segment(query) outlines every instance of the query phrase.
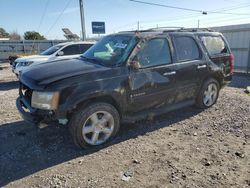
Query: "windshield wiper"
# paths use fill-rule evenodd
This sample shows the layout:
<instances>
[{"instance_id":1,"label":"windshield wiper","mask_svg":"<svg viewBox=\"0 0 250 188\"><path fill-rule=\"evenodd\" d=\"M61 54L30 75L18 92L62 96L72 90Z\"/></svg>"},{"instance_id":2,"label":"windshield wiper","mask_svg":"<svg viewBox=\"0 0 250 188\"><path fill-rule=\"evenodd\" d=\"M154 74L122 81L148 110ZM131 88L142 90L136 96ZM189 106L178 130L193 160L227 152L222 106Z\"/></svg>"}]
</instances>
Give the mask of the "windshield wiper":
<instances>
[{"instance_id":1,"label":"windshield wiper","mask_svg":"<svg viewBox=\"0 0 250 188\"><path fill-rule=\"evenodd\" d=\"M99 60L95 58L92 58L88 57L81 55L83 56L79 56L85 60L88 60L96 64L98 64L104 66L106 65L104 64Z\"/></svg>"}]
</instances>

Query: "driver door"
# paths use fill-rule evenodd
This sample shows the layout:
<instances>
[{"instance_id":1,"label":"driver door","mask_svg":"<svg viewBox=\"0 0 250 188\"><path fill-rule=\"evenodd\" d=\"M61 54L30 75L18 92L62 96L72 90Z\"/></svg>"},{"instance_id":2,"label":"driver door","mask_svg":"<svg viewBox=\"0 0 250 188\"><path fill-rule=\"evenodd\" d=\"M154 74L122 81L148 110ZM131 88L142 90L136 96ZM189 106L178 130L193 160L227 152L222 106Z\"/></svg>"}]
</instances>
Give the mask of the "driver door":
<instances>
[{"instance_id":1,"label":"driver door","mask_svg":"<svg viewBox=\"0 0 250 188\"><path fill-rule=\"evenodd\" d=\"M154 107L156 108L162 106L168 105L173 103L175 98L176 92L175 84L176 74L176 65L172 64L171 52L169 42L167 38L161 37L163 38L153 38L147 41L142 49L137 53L136 57L139 63L140 67L139 69L135 69L130 71L129 80L129 85L130 91L129 93L130 111L134 111L134 112Z\"/></svg>"}]
</instances>

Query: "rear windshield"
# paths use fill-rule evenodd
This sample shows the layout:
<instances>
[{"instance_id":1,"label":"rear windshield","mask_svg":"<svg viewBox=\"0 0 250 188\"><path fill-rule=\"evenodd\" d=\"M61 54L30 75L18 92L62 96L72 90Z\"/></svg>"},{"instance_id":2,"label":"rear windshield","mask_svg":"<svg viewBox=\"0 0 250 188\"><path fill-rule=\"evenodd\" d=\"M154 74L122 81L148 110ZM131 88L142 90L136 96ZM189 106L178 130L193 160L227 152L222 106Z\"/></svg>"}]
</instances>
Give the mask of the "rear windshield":
<instances>
[{"instance_id":1,"label":"rear windshield","mask_svg":"<svg viewBox=\"0 0 250 188\"><path fill-rule=\"evenodd\" d=\"M208 52L210 56L218 55L222 54L229 53L229 51L225 42L222 38L221 36L202 36L201 39Z\"/></svg>"}]
</instances>

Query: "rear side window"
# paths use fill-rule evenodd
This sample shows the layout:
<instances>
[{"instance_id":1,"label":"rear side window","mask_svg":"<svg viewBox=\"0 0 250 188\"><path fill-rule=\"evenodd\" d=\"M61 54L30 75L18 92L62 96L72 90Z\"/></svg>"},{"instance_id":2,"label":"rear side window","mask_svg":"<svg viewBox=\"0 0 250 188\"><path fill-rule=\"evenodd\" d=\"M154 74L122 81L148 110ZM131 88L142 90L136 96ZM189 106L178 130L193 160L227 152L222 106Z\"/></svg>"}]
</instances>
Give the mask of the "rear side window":
<instances>
[{"instance_id":1,"label":"rear side window","mask_svg":"<svg viewBox=\"0 0 250 188\"><path fill-rule=\"evenodd\" d=\"M79 47L79 45L77 44L73 45L71 45L66 47L62 50L64 53L64 55L73 55L80 54Z\"/></svg>"},{"instance_id":2,"label":"rear side window","mask_svg":"<svg viewBox=\"0 0 250 188\"><path fill-rule=\"evenodd\" d=\"M209 54L209 55L214 56L212 55L217 55L227 53L229 53L228 49L224 41L221 36L202 36L201 39Z\"/></svg>"},{"instance_id":3,"label":"rear side window","mask_svg":"<svg viewBox=\"0 0 250 188\"><path fill-rule=\"evenodd\" d=\"M89 49L92 45L93 44L81 44L79 45L80 47L80 53L83 53Z\"/></svg>"},{"instance_id":4,"label":"rear side window","mask_svg":"<svg viewBox=\"0 0 250 188\"><path fill-rule=\"evenodd\" d=\"M177 36L179 37L174 37L174 41L177 57L178 62L187 61L193 60L200 59L200 52L198 47L194 39L190 37L184 36Z\"/></svg>"}]
</instances>

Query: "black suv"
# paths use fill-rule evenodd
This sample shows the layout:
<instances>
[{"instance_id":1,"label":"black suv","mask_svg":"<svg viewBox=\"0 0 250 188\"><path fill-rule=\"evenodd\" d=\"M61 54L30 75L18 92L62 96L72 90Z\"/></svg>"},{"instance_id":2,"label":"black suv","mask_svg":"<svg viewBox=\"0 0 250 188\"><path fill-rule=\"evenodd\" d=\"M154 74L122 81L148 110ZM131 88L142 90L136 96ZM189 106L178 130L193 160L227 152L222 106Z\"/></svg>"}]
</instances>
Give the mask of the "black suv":
<instances>
[{"instance_id":1,"label":"black suv","mask_svg":"<svg viewBox=\"0 0 250 188\"><path fill-rule=\"evenodd\" d=\"M38 65L22 73L20 77L20 83L19 96L17 100L17 107L24 119L34 122L47 122L52 121L67 122L75 144L80 147L85 147L103 144L115 136L119 129L121 121L132 122L159 114L189 105L195 104L201 108L207 108L215 104L221 88L231 81L233 69L234 58L224 37L220 33L205 29L181 29L153 29L142 31L128 31L106 36L93 46L79 58Z\"/></svg>"}]
</instances>

